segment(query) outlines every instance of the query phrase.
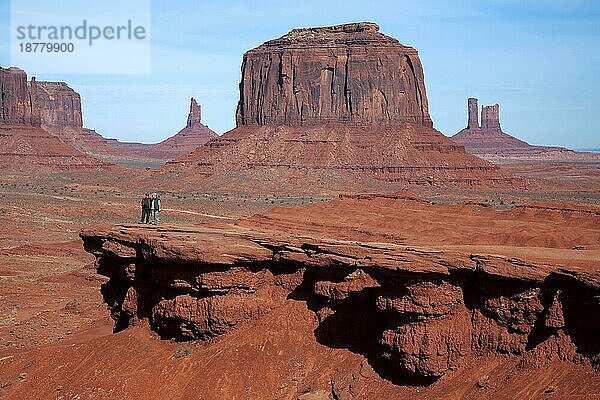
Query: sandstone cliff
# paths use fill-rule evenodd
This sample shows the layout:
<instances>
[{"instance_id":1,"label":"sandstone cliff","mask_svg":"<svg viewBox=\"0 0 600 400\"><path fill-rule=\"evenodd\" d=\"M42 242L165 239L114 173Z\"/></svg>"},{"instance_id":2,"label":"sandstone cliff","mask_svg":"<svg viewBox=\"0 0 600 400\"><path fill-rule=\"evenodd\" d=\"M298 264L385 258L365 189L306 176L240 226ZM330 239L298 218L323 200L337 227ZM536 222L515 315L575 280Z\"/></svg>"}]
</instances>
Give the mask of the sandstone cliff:
<instances>
[{"instance_id":1,"label":"sandstone cliff","mask_svg":"<svg viewBox=\"0 0 600 400\"><path fill-rule=\"evenodd\" d=\"M265 184L264 174L275 175L272 182L279 181L279 187L289 186L292 174L302 175L306 181L301 186L308 191L330 180L344 182L345 187L360 185L364 178L407 184L450 186L490 185L494 186L514 185L517 181L499 171L494 165L472 156L433 128L429 114L423 72L417 51L380 32L377 24L365 22L326 27L295 29L280 38L268 41L244 55L237 113L237 127L170 165L164 172L166 177L187 175L189 180L227 181L240 177L239 185L261 186Z\"/></svg>"},{"instance_id":2,"label":"sandstone cliff","mask_svg":"<svg viewBox=\"0 0 600 400\"><path fill-rule=\"evenodd\" d=\"M237 119L238 125L268 124L279 125L309 125L335 122L382 125L409 122L431 126L422 67L416 50L400 44L397 40L380 33L377 24L367 22L319 28L295 29L280 38L268 41L260 46L247 52L243 58Z\"/></svg>"},{"instance_id":3,"label":"sandstone cliff","mask_svg":"<svg viewBox=\"0 0 600 400\"><path fill-rule=\"evenodd\" d=\"M81 100L80 95L71 88L64 82L38 82L37 102L40 109L42 126L66 126L83 127Z\"/></svg>"},{"instance_id":4,"label":"sandstone cliff","mask_svg":"<svg viewBox=\"0 0 600 400\"><path fill-rule=\"evenodd\" d=\"M116 331L145 322L162 337L180 340L206 340L238 330L254 330L268 315L292 302L303 302L313 313L316 324L314 335L320 343L333 348L345 348L364 356L375 371L393 382L426 385L463 367L465 361L496 354L519 360L521 365L543 366L552 363L598 364L600 307L596 298L600 293L600 277L594 267L594 254L599 236L597 211L547 207L521 208L500 212L478 205L432 205L413 198L392 197L345 199L332 203L292 209L282 208L226 226L142 228L135 226L119 226L111 229L86 231L81 234L87 250L96 255L98 272L111 278L101 289L114 319ZM547 224L561 227L564 243L527 241L524 237L539 238ZM567 246L575 242L588 244L592 248L573 259ZM520 231L522 238L510 237L526 219L529 230ZM419 220L426 220L432 227L426 230ZM298 346L307 338L297 337ZM518 247L508 246L514 238Z\"/></svg>"},{"instance_id":5,"label":"sandstone cliff","mask_svg":"<svg viewBox=\"0 0 600 400\"><path fill-rule=\"evenodd\" d=\"M37 84L34 77L29 85L27 79L27 74L23 70L13 67L7 69L0 67L0 122L8 124L21 124L39 127L41 123L39 109L37 103Z\"/></svg>"},{"instance_id":6,"label":"sandstone cliff","mask_svg":"<svg viewBox=\"0 0 600 400\"><path fill-rule=\"evenodd\" d=\"M0 94L1 98L0 117L0 166L7 171L59 171L106 167L105 163L90 157L41 128L44 118L51 117L58 121L68 116L63 111L49 112L53 107L63 110L67 107L61 102L50 105L51 100L48 95L48 87L36 81L33 76L29 83L25 71L14 67L6 69L0 67Z\"/></svg>"}]
</instances>

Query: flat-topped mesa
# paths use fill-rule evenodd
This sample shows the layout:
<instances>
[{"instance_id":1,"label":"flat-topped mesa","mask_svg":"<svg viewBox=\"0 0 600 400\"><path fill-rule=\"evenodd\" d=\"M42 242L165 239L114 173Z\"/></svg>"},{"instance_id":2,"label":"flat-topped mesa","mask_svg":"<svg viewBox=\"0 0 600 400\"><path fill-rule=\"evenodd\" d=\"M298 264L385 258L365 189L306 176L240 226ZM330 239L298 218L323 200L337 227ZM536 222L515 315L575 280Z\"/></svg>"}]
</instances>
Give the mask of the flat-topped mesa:
<instances>
[{"instance_id":1,"label":"flat-topped mesa","mask_svg":"<svg viewBox=\"0 0 600 400\"><path fill-rule=\"evenodd\" d=\"M38 82L37 101L40 109L42 125L47 126L58 126L62 127L69 126L82 128L83 126L81 99L79 94L64 82Z\"/></svg>"},{"instance_id":2,"label":"flat-topped mesa","mask_svg":"<svg viewBox=\"0 0 600 400\"><path fill-rule=\"evenodd\" d=\"M0 68L0 122L8 124L19 124L39 127L41 123L39 110L35 93L37 92L37 84L34 77L29 85L26 72L18 68L13 67L9 68Z\"/></svg>"},{"instance_id":3,"label":"flat-topped mesa","mask_svg":"<svg viewBox=\"0 0 600 400\"><path fill-rule=\"evenodd\" d=\"M327 27L294 29L280 38L269 41L245 53L241 69L242 75L236 120L238 125L286 125L290 126L315 125L334 122L355 125L401 125L407 123L432 126L425 89L423 69L416 49L401 44L395 39L380 33L376 23L361 22Z\"/></svg>"},{"instance_id":4,"label":"flat-topped mesa","mask_svg":"<svg viewBox=\"0 0 600 400\"><path fill-rule=\"evenodd\" d=\"M191 127L196 124L200 124L201 122L201 107L193 97L192 96L190 103L190 110L188 116L187 123L187 127Z\"/></svg>"},{"instance_id":5,"label":"flat-topped mesa","mask_svg":"<svg viewBox=\"0 0 600 400\"><path fill-rule=\"evenodd\" d=\"M498 103L493 105L485 106L482 107L481 124L481 129L485 131L495 130L497 131L501 131L499 119L499 107Z\"/></svg>"}]
</instances>

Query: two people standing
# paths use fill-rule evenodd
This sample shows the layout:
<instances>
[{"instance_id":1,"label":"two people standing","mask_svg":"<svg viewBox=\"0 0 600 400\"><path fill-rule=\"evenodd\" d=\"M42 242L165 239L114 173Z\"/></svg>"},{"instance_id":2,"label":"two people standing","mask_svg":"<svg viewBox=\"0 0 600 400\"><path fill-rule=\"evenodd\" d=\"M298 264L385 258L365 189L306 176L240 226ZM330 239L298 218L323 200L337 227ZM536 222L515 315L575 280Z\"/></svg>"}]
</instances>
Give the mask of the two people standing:
<instances>
[{"instance_id":1,"label":"two people standing","mask_svg":"<svg viewBox=\"0 0 600 400\"><path fill-rule=\"evenodd\" d=\"M160 216L161 202L160 198L156 193L152 193L151 197L147 192L142 199L141 204L142 211L141 216L140 223L151 223L157 225L160 221Z\"/></svg>"}]
</instances>

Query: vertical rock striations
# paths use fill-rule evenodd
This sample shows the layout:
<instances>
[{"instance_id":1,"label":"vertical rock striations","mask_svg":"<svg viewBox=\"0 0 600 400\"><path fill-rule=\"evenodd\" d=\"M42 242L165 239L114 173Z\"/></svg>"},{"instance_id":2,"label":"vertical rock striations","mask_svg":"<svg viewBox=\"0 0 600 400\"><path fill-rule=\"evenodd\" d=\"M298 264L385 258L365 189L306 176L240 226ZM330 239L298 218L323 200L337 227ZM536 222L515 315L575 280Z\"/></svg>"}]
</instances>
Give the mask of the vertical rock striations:
<instances>
[{"instance_id":1,"label":"vertical rock striations","mask_svg":"<svg viewBox=\"0 0 600 400\"><path fill-rule=\"evenodd\" d=\"M71 88L64 82L38 82L37 100L40 110L42 124L46 126L66 126L83 127L81 103L80 95Z\"/></svg>"},{"instance_id":2,"label":"vertical rock striations","mask_svg":"<svg viewBox=\"0 0 600 400\"><path fill-rule=\"evenodd\" d=\"M60 120L65 114L56 104L50 105L44 83L37 82L33 76L29 83L25 71L14 67L6 69L0 67L0 169L7 171L60 171L106 167L102 162L87 156L42 128L44 119L51 117Z\"/></svg>"},{"instance_id":3,"label":"vertical rock striations","mask_svg":"<svg viewBox=\"0 0 600 400\"><path fill-rule=\"evenodd\" d=\"M499 107L498 103L493 105L485 106L482 107L481 124L481 129L486 133L490 133L493 131L502 131L500 126L499 117Z\"/></svg>"},{"instance_id":4,"label":"vertical rock striations","mask_svg":"<svg viewBox=\"0 0 600 400\"><path fill-rule=\"evenodd\" d=\"M201 124L201 108L198 104L196 100L192 97L191 99L190 106L190 110L188 116L187 122L187 126L188 128L193 126L197 124Z\"/></svg>"},{"instance_id":5,"label":"vertical rock striations","mask_svg":"<svg viewBox=\"0 0 600 400\"><path fill-rule=\"evenodd\" d=\"M401 44L395 39L380 33L377 24L365 22L318 28L295 29L280 38L268 41L260 46L247 52L243 58L237 118L238 125L310 125L332 122L384 125L408 122L431 126L432 122L429 115L422 67L416 50Z\"/></svg>"},{"instance_id":6,"label":"vertical rock striations","mask_svg":"<svg viewBox=\"0 0 600 400\"><path fill-rule=\"evenodd\" d=\"M27 81L27 74L23 70L13 67L7 69L0 67L0 122L8 124L20 124L40 127L40 115L36 97L37 85L34 77L30 86Z\"/></svg>"},{"instance_id":7,"label":"vertical rock striations","mask_svg":"<svg viewBox=\"0 0 600 400\"><path fill-rule=\"evenodd\" d=\"M470 129L478 129L479 127L478 103L478 99L474 98L469 98L468 101L468 124L467 128Z\"/></svg>"},{"instance_id":8,"label":"vertical rock striations","mask_svg":"<svg viewBox=\"0 0 600 400\"><path fill-rule=\"evenodd\" d=\"M236 115L237 127L174 163L166 170L166 174L186 172L198 179L210 178L217 182L237 176L245 178L233 185L266 185L265 175L275 175L280 187L288 187L294 175L300 175L305 182L297 184L301 190L310 190L328 180L343 182L344 190L364 182L363 177L368 176L380 181L442 186L505 185L512 182L493 165L467 154L462 146L457 145L433 128L429 113L423 71L417 51L380 32L376 23L362 22L326 27L294 29L280 38L268 41L244 54L241 71L240 94Z\"/></svg>"}]
</instances>

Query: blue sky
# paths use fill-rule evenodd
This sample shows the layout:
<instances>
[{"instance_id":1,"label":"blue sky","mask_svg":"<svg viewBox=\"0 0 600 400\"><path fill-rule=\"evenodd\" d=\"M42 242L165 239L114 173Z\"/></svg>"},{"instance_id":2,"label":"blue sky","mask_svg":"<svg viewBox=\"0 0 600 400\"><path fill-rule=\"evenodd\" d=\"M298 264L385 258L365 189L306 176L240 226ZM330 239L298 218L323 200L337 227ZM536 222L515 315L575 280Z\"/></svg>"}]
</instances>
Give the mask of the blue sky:
<instances>
[{"instance_id":1,"label":"blue sky","mask_svg":"<svg viewBox=\"0 0 600 400\"><path fill-rule=\"evenodd\" d=\"M152 73L140 75L41 74L35 71L26 71L40 80L64 80L82 95L85 125L106 136L130 141L155 142L174 134L185 124L190 96L196 97L203 107L203 121L220 134L233 128L242 53L265 41L280 36L295 27L328 25L356 21L372 21L380 24L382 32L418 49L424 67L430 110L435 127L447 135L454 134L466 125L466 98L471 96L480 98L480 104L500 103L503 130L531 143L572 147L600 147L599 115L600 97L600 2L592 0L548 0L530 1L512 0L354 1L342 0L288 2L282 1L156 1L152 2L151 24L152 52ZM0 66L10 66L8 47L10 23L9 1L1 0L0 12Z\"/></svg>"}]
</instances>

